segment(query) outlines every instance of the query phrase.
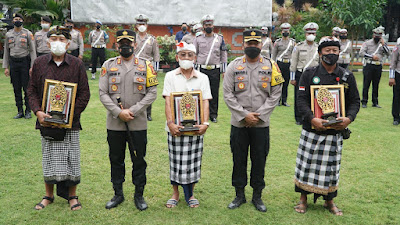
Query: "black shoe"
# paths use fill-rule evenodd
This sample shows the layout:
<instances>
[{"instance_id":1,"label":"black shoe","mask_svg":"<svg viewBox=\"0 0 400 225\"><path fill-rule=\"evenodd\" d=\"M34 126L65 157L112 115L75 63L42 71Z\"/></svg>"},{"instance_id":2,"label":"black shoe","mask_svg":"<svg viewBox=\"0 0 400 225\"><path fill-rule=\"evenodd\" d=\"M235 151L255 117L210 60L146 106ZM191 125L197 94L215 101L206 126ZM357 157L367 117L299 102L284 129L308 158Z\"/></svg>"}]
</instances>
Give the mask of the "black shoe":
<instances>
[{"instance_id":1,"label":"black shoe","mask_svg":"<svg viewBox=\"0 0 400 225\"><path fill-rule=\"evenodd\" d=\"M152 121L152 117L151 116L147 116L147 120L150 121Z\"/></svg>"},{"instance_id":2,"label":"black shoe","mask_svg":"<svg viewBox=\"0 0 400 225\"><path fill-rule=\"evenodd\" d=\"M211 122L216 123L217 123L217 119L215 118L211 118Z\"/></svg>"},{"instance_id":3,"label":"black shoe","mask_svg":"<svg viewBox=\"0 0 400 225\"><path fill-rule=\"evenodd\" d=\"M252 199L252 202L254 206L255 206L258 211L262 212L266 212L267 210L267 209L263 202L261 198L255 198L257 199Z\"/></svg>"},{"instance_id":4,"label":"black shoe","mask_svg":"<svg viewBox=\"0 0 400 225\"><path fill-rule=\"evenodd\" d=\"M395 121L394 120L393 125L397 125L395 126L399 125L399 121Z\"/></svg>"},{"instance_id":5,"label":"black shoe","mask_svg":"<svg viewBox=\"0 0 400 225\"><path fill-rule=\"evenodd\" d=\"M286 102L282 103L283 106L290 107L290 105Z\"/></svg>"},{"instance_id":6,"label":"black shoe","mask_svg":"<svg viewBox=\"0 0 400 225\"><path fill-rule=\"evenodd\" d=\"M30 111L26 112L25 113L25 119L31 119L32 118L31 113Z\"/></svg>"},{"instance_id":7,"label":"black shoe","mask_svg":"<svg viewBox=\"0 0 400 225\"><path fill-rule=\"evenodd\" d=\"M135 196L134 198L134 202L137 209L141 211L145 210L149 207L148 206L143 197L144 196Z\"/></svg>"},{"instance_id":8,"label":"black shoe","mask_svg":"<svg viewBox=\"0 0 400 225\"><path fill-rule=\"evenodd\" d=\"M302 125L302 122L298 121L296 121L296 125Z\"/></svg>"},{"instance_id":9,"label":"black shoe","mask_svg":"<svg viewBox=\"0 0 400 225\"><path fill-rule=\"evenodd\" d=\"M363 102L362 107L363 108L367 108L367 104L364 104Z\"/></svg>"},{"instance_id":10,"label":"black shoe","mask_svg":"<svg viewBox=\"0 0 400 225\"><path fill-rule=\"evenodd\" d=\"M22 112L18 112L16 116L13 117L13 119L19 119L24 117L24 113Z\"/></svg>"},{"instance_id":11,"label":"black shoe","mask_svg":"<svg viewBox=\"0 0 400 225\"><path fill-rule=\"evenodd\" d=\"M116 207L124 201L124 196L115 195L111 200L107 202L105 208L108 209L114 208Z\"/></svg>"},{"instance_id":12,"label":"black shoe","mask_svg":"<svg viewBox=\"0 0 400 225\"><path fill-rule=\"evenodd\" d=\"M383 108L381 106L377 104L373 104L372 107L381 108Z\"/></svg>"},{"instance_id":13,"label":"black shoe","mask_svg":"<svg viewBox=\"0 0 400 225\"><path fill-rule=\"evenodd\" d=\"M247 202L245 197L243 196L237 196L228 206L229 209L235 209L239 207L243 204Z\"/></svg>"}]
</instances>

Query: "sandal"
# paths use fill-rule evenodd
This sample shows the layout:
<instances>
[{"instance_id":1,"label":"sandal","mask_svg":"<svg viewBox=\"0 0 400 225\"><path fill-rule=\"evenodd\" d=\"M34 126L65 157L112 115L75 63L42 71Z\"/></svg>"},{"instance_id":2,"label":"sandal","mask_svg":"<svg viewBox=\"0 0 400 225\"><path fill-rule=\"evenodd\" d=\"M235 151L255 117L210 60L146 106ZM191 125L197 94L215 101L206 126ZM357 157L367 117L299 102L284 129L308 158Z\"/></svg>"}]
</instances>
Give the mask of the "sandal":
<instances>
[{"instance_id":1,"label":"sandal","mask_svg":"<svg viewBox=\"0 0 400 225\"><path fill-rule=\"evenodd\" d=\"M195 199L190 199L188 202L188 206L192 208L196 208L196 205L198 208L199 204L199 201L198 200L194 198Z\"/></svg>"},{"instance_id":2,"label":"sandal","mask_svg":"<svg viewBox=\"0 0 400 225\"><path fill-rule=\"evenodd\" d=\"M165 204L167 208L173 208L177 206L178 202L178 200L174 199L170 199L165 203L167 204Z\"/></svg>"},{"instance_id":3,"label":"sandal","mask_svg":"<svg viewBox=\"0 0 400 225\"><path fill-rule=\"evenodd\" d=\"M342 216L343 214L342 210L337 207L336 204L332 203L334 204L324 204L324 208L328 209L330 213L331 213L337 216Z\"/></svg>"},{"instance_id":4,"label":"sandal","mask_svg":"<svg viewBox=\"0 0 400 225\"><path fill-rule=\"evenodd\" d=\"M301 213L302 214L306 213L308 207L307 203L303 202L304 201L299 201L297 205L294 208L297 213Z\"/></svg>"},{"instance_id":5,"label":"sandal","mask_svg":"<svg viewBox=\"0 0 400 225\"><path fill-rule=\"evenodd\" d=\"M82 207L82 206L78 199L78 196L70 196L68 199L68 204L69 202L69 201L73 199L77 199L78 201L78 203L70 207L71 209L72 210L73 210L78 207Z\"/></svg>"},{"instance_id":6,"label":"sandal","mask_svg":"<svg viewBox=\"0 0 400 225\"><path fill-rule=\"evenodd\" d=\"M37 210L41 210L46 207L42 203L43 200L47 200L51 203L48 204L50 204L54 202L54 197L52 198L48 196L44 196L40 202L35 205L34 209ZM36 208L36 206L42 207L40 208Z\"/></svg>"}]
</instances>

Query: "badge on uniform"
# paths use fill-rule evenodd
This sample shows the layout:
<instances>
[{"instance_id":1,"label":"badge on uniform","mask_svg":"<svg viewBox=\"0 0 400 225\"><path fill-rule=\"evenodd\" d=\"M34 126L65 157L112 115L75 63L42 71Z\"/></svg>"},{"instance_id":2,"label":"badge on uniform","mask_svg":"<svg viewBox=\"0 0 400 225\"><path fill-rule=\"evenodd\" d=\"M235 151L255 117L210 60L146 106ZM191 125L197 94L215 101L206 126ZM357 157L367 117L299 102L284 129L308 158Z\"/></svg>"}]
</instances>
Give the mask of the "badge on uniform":
<instances>
[{"instance_id":1,"label":"badge on uniform","mask_svg":"<svg viewBox=\"0 0 400 225\"><path fill-rule=\"evenodd\" d=\"M268 81L270 79L267 77L262 77L261 80L264 81Z\"/></svg>"},{"instance_id":2,"label":"badge on uniform","mask_svg":"<svg viewBox=\"0 0 400 225\"><path fill-rule=\"evenodd\" d=\"M117 69L119 68L113 67L109 70L112 72L115 72L119 70Z\"/></svg>"},{"instance_id":3,"label":"badge on uniform","mask_svg":"<svg viewBox=\"0 0 400 225\"><path fill-rule=\"evenodd\" d=\"M135 79L139 82L143 82L145 80L143 78L139 77Z\"/></svg>"},{"instance_id":4,"label":"badge on uniform","mask_svg":"<svg viewBox=\"0 0 400 225\"><path fill-rule=\"evenodd\" d=\"M242 76L240 76L236 78L240 81L244 80L244 77Z\"/></svg>"},{"instance_id":5,"label":"badge on uniform","mask_svg":"<svg viewBox=\"0 0 400 225\"><path fill-rule=\"evenodd\" d=\"M142 85L138 85L137 88L139 91L143 90L143 86Z\"/></svg>"},{"instance_id":6,"label":"badge on uniform","mask_svg":"<svg viewBox=\"0 0 400 225\"><path fill-rule=\"evenodd\" d=\"M315 84L319 84L320 82L320 78L316 76L314 77L313 78L313 83Z\"/></svg>"},{"instance_id":7,"label":"badge on uniform","mask_svg":"<svg viewBox=\"0 0 400 225\"><path fill-rule=\"evenodd\" d=\"M101 70L101 77L105 76L105 75L107 71L106 67L102 67Z\"/></svg>"},{"instance_id":8,"label":"badge on uniform","mask_svg":"<svg viewBox=\"0 0 400 225\"><path fill-rule=\"evenodd\" d=\"M262 86L264 89L268 87L268 83L267 82L263 82L262 85Z\"/></svg>"},{"instance_id":9,"label":"badge on uniform","mask_svg":"<svg viewBox=\"0 0 400 225\"><path fill-rule=\"evenodd\" d=\"M263 70L267 70L271 68L267 66L263 66L262 69Z\"/></svg>"},{"instance_id":10,"label":"badge on uniform","mask_svg":"<svg viewBox=\"0 0 400 225\"><path fill-rule=\"evenodd\" d=\"M238 88L242 90L243 89L245 88L245 84L243 82L239 82L241 83L238 83Z\"/></svg>"},{"instance_id":11,"label":"badge on uniform","mask_svg":"<svg viewBox=\"0 0 400 225\"><path fill-rule=\"evenodd\" d=\"M246 68L241 65L240 65L235 68L238 70L244 70L242 69Z\"/></svg>"},{"instance_id":12,"label":"badge on uniform","mask_svg":"<svg viewBox=\"0 0 400 225\"><path fill-rule=\"evenodd\" d=\"M159 84L157 78L157 74L154 69L150 61L146 61L147 69L147 74L146 87L150 87L155 86Z\"/></svg>"},{"instance_id":13,"label":"badge on uniform","mask_svg":"<svg viewBox=\"0 0 400 225\"><path fill-rule=\"evenodd\" d=\"M280 84L284 82L285 81L280 71L278 66L277 66L275 62L273 62L272 67L271 82L271 86L275 86Z\"/></svg>"},{"instance_id":14,"label":"badge on uniform","mask_svg":"<svg viewBox=\"0 0 400 225\"><path fill-rule=\"evenodd\" d=\"M111 86L111 90L115 92L118 90L118 86L114 84Z\"/></svg>"},{"instance_id":15,"label":"badge on uniform","mask_svg":"<svg viewBox=\"0 0 400 225\"><path fill-rule=\"evenodd\" d=\"M111 82L114 83L116 82L116 78L115 77L111 79Z\"/></svg>"}]
</instances>

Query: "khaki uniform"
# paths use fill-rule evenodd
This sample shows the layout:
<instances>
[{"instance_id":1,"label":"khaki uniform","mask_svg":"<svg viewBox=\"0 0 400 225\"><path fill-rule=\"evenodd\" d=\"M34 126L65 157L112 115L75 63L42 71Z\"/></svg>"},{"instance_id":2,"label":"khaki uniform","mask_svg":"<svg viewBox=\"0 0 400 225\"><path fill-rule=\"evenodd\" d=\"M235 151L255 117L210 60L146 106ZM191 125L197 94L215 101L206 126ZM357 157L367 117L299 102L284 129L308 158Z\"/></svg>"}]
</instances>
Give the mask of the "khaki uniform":
<instances>
[{"instance_id":1,"label":"khaki uniform","mask_svg":"<svg viewBox=\"0 0 400 225\"><path fill-rule=\"evenodd\" d=\"M396 45L398 46L395 46L392 52L391 59L389 78L394 79L395 79L396 85L393 86L393 92L392 111L393 119L399 123L400 123L400 56L399 52L400 44Z\"/></svg>"},{"instance_id":2,"label":"khaki uniform","mask_svg":"<svg viewBox=\"0 0 400 225\"><path fill-rule=\"evenodd\" d=\"M382 64L382 60L384 55L389 55L389 50L386 45L384 46L383 46L379 43L375 43L373 39L367 40L369 41L364 42L360 50L360 53L359 53L361 57L370 58L372 57L374 53L378 56L379 60L378 61L374 61L371 59L366 59L365 63L367 64L380 65Z\"/></svg>"},{"instance_id":3,"label":"khaki uniform","mask_svg":"<svg viewBox=\"0 0 400 225\"><path fill-rule=\"evenodd\" d=\"M141 38L139 34L136 34L136 40L137 46L134 53L138 57L143 58L152 62L159 62L160 60L160 56L159 49L157 41L155 37L149 34L148 34L143 38ZM143 49L140 55L138 55L142 48L143 48ZM144 49L143 47L145 45Z\"/></svg>"},{"instance_id":4,"label":"khaki uniform","mask_svg":"<svg viewBox=\"0 0 400 225\"><path fill-rule=\"evenodd\" d=\"M208 64L209 65L214 65L218 67L219 69L220 65L220 64L227 63L227 53L225 43L222 35L216 34L215 33L213 37L208 37L204 34L200 35L201 36L196 37L193 43L195 45L197 52L196 51L197 57L197 62L195 62L199 65L205 65L211 47L214 39L216 38L215 44L214 44ZM220 70L222 71L220 72L224 72L224 68Z\"/></svg>"},{"instance_id":5,"label":"khaki uniform","mask_svg":"<svg viewBox=\"0 0 400 225\"><path fill-rule=\"evenodd\" d=\"M129 69L120 57L115 57L106 61L103 65L99 82L100 101L101 101L108 111L107 114L107 129L117 131L126 131L125 122L118 118L119 113L122 111L117 102L117 97L120 97L123 105L124 109L129 109L134 115L134 119L128 122L130 131L146 130L147 128L146 108L157 98L157 89L156 84L151 86L146 84L147 80L155 73L154 69L149 73L146 67L146 60L134 57L132 64Z\"/></svg>"},{"instance_id":6,"label":"khaki uniform","mask_svg":"<svg viewBox=\"0 0 400 225\"><path fill-rule=\"evenodd\" d=\"M272 52L272 56L271 58L275 61L281 61L285 63L289 63L291 58L292 52L296 44L295 40L290 38L287 40L285 40L281 38L280 38L275 41L274 46ZM289 49L288 47L289 45Z\"/></svg>"},{"instance_id":7,"label":"khaki uniform","mask_svg":"<svg viewBox=\"0 0 400 225\"><path fill-rule=\"evenodd\" d=\"M231 119L231 124L236 127L244 127L245 123L244 119L248 113L253 112L260 113L260 122L254 127L268 127L270 115L280 99L282 86L284 80L276 63L270 60L265 56L260 58L259 63L251 64L247 62L245 56L237 58L229 64L223 80L224 99L232 114Z\"/></svg>"},{"instance_id":8,"label":"khaki uniform","mask_svg":"<svg viewBox=\"0 0 400 225\"><path fill-rule=\"evenodd\" d=\"M41 31L36 32L34 36L36 49L37 54L46 54L51 53L50 49L48 48L47 41L48 40L47 33L49 33L43 30L39 30Z\"/></svg>"},{"instance_id":9,"label":"khaki uniform","mask_svg":"<svg viewBox=\"0 0 400 225\"><path fill-rule=\"evenodd\" d=\"M271 53L273 48L273 44L271 39L268 37L262 37L262 46L261 55L266 56L269 58L271 58Z\"/></svg>"},{"instance_id":10,"label":"khaki uniform","mask_svg":"<svg viewBox=\"0 0 400 225\"><path fill-rule=\"evenodd\" d=\"M25 57L29 55L31 60L30 67L32 67L33 63L36 58L36 52L35 47L34 38L32 34L28 29L22 28L21 32L17 33L12 29L7 32L4 42L3 68L9 68L10 56L14 58L21 58Z\"/></svg>"},{"instance_id":11,"label":"khaki uniform","mask_svg":"<svg viewBox=\"0 0 400 225\"><path fill-rule=\"evenodd\" d=\"M351 41L349 40L342 41L341 39L340 44L340 51L339 58L337 62L339 64L349 64L351 59L352 50L353 50Z\"/></svg>"},{"instance_id":12,"label":"khaki uniform","mask_svg":"<svg viewBox=\"0 0 400 225\"><path fill-rule=\"evenodd\" d=\"M318 48L318 44L314 42L312 46L308 46L307 41L303 41L299 43L298 43L295 48L294 48L292 53L290 71L294 72L298 71L303 72L304 68L309 63L308 67L313 67L318 66L319 62ZM291 77L292 80L294 80L294 77ZM310 60L312 62L309 64Z\"/></svg>"},{"instance_id":13,"label":"khaki uniform","mask_svg":"<svg viewBox=\"0 0 400 225\"><path fill-rule=\"evenodd\" d=\"M190 34L185 35L182 39L182 40L180 41L185 42L189 44L192 44L193 43L196 36L194 35L191 34L193 33L188 33Z\"/></svg>"},{"instance_id":14,"label":"khaki uniform","mask_svg":"<svg viewBox=\"0 0 400 225\"><path fill-rule=\"evenodd\" d=\"M75 29L72 29L71 33L70 31L71 39L70 44L68 50L71 51L79 49L79 55L83 55L84 49L84 45L83 38L81 32Z\"/></svg>"},{"instance_id":15,"label":"khaki uniform","mask_svg":"<svg viewBox=\"0 0 400 225\"><path fill-rule=\"evenodd\" d=\"M106 46L106 44L105 31L101 30L100 31L94 30L92 30L89 35L89 43L90 43L92 47L97 48L105 48ZM100 35L100 38L98 42L97 39L99 38Z\"/></svg>"}]
</instances>

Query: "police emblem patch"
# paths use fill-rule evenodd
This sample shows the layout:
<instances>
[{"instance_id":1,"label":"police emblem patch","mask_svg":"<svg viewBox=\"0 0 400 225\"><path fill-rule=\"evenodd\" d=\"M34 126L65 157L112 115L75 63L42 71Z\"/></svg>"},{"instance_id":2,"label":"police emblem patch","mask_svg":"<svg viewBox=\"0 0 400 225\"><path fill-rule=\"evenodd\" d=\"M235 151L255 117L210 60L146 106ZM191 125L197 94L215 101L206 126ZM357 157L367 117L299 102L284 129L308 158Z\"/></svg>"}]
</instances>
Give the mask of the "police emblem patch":
<instances>
[{"instance_id":1,"label":"police emblem patch","mask_svg":"<svg viewBox=\"0 0 400 225\"><path fill-rule=\"evenodd\" d=\"M107 71L106 67L102 67L101 70L101 77L105 76L105 75Z\"/></svg>"},{"instance_id":2,"label":"police emblem patch","mask_svg":"<svg viewBox=\"0 0 400 225\"><path fill-rule=\"evenodd\" d=\"M264 89L268 87L268 83L266 82L265 81L262 85L262 86Z\"/></svg>"},{"instance_id":3,"label":"police emblem patch","mask_svg":"<svg viewBox=\"0 0 400 225\"><path fill-rule=\"evenodd\" d=\"M320 78L316 76L314 77L313 78L313 83L315 84L319 84L320 82Z\"/></svg>"},{"instance_id":4,"label":"police emblem patch","mask_svg":"<svg viewBox=\"0 0 400 225\"><path fill-rule=\"evenodd\" d=\"M117 64L121 64L121 58L118 58L117 60Z\"/></svg>"},{"instance_id":5,"label":"police emblem patch","mask_svg":"<svg viewBox=\"0 0 400 225\"><path fill-rule=\"evenodd\" d=\"M267 70L271 68L267 66L263 66L262 69L263 70Z\"/></svg>"},{"instance_id":6,"label":"police emblem patch","mask_svg":"<svg viewBox=\"0 0 400 225\"><path fill-rule=\"evenodd\" d=\"M241 65L240 65L235 68L238 70L244 70L242 69L246 68Z\"/></svg>"},{"instance_id":7,"label":"police emblem patch","mask_svg":"<svg viewBox=\"0 0 400 225\"><path fill-rule=\"evenodd\" d=\"M116 92L118 90L118 86L114 84L111 86L112 91Z\"/></svg>"},{"instance_id":8,"label":"police emblem patch","mask_svg":"<svg viewBox=\"0 0 400 225\"><path fill-rule=\"evenodd\" d=\"M245 88L245 84L242 82L241 81L238 85L239 90L240 89L244 89Z\"/></svg>"},{"instance_id":9,"label":"police emblem patch","mask_svg":"<svg viewBox=\"0 0 400 225\"><path fill-rule=\"evenodd\" d=\"M144 88L143 87L142 85L138 85L137 89L140 91Z\"/></svg>"},{"instance_id":10,"label":"police emblem patch","mask_svg":"<svg viewBox=\"0 0 400 225\"><path fill-rule=\"evenodd\" d=\"M242 76L240 76L236 78L240 81L244 80L244 77Z\"/></svg>"},{"instance_id":11,"label":"police emblem patch","mask_svg":"<svg viewBox=\"0 0 400 225\"><path fill-rule=\"evenodd\" d=\"M261 80L264 81L268 81L270 79L267 77L262 77Z\"/></svg>"},{"instance_id":12,"label":"police emblem patch","mask_svg":"<svg viewBox=\"0 0 400 225\"><path fill-rule=\"evenodd\" d=\"M117 69L119 68L113 67L109 70L112 72L115 72L119 70Z\"/></svg>"},{"instance_id":13,"label":"police emblem patch","mask_svg":"<svg viewBox=\"0 0 400 225\"><path fill-rule=\"evenodd\" d=\"M143 82L145 80L143 78L139 77L135 79L139 82Z\"/></svg>"},{"instance_id":14,"label":"police emblem patch","mask_svg":"<svg viewBox=\"0 0 400 225\"><path fill-rule=\"evenodd\" d=\"M135 64L137 65L139 61L138 62L138 58L135 58Z\"/></svg>"},{"instance_id":15,"label":"police emblem patch","mask_svg":"<svg viewBox=\"0 0 400 225\"><path fill-rule=\"evenodd\" d=\"M113 83L117 82L116 81L116 78L112 78L111 81Z\"/></svg>"},{"instance_id":16,"label":"police emblem patch","mask_svg":"<svg viewBox=\"0 0 400 225\"><path fill-rule=\"evenodd\" d=\"M137 70L144 72L142 71L146 71L146 69L141 67L136 68L139 69Z\"/></svg>"}]
</instances>

